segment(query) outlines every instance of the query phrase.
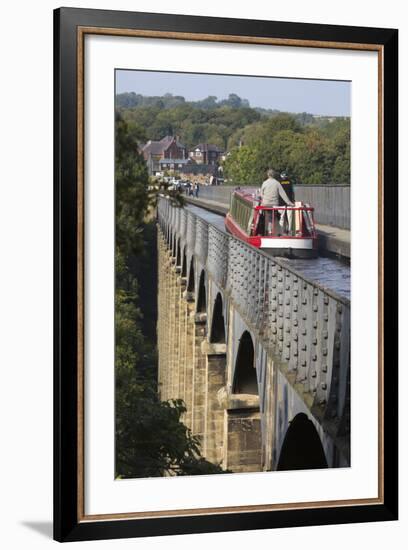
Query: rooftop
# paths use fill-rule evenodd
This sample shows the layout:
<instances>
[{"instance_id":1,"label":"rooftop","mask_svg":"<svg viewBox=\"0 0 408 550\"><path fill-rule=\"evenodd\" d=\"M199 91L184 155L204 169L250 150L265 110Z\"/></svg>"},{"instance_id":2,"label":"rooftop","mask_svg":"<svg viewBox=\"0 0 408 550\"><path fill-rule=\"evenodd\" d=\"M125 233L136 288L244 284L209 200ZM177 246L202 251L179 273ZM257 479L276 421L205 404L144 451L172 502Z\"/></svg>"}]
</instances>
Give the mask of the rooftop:
<instances>
[{"instance_id":1,"label":"rooftop","mask_svg":"<svg viewBox=\"0 0 408 550\"><path fill-rule=\"evenodd\" d=\"M161 154L174 142L176 143L177 147L184 149L187 148L179 141L177 136L166 136L159 141L149 140L142 148L143 153L149 154L149 153L154 155Z\"/></svg>"}]
</instances>

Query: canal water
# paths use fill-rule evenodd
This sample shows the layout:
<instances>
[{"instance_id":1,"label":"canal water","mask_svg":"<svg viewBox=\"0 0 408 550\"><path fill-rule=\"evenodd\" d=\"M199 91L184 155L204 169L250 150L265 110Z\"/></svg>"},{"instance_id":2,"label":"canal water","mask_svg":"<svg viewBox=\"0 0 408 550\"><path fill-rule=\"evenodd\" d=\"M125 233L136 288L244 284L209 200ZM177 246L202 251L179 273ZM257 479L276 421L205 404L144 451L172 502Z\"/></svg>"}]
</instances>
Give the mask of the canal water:
<instances>
[{"instance_id":1,"label":"canal water","mask_svg":"<svg viewBox=\"0 0 408 550\"><path fill-rule=\"evenodd\" d=\"M317 258L308 260L304 259L281 259L281 261L304 275L309 279L315 281L324 287L350 300L350 266L337 259L325 257L319 257Z\"/></svg>"},{"instance_id":2,"label":"canal water","mask_svg":"<svg viewBox=\"0 0 408 550\"><path fill-rule=\"evenodd\" d=\"M310 280L312 280L326 288L350 300L351 273L350 266L342 261L334 258L322 257L314 259L294 259L280 258L281 262L292 268ZM192 205L186 205L185 208L210 223L222 232L226 233L223 216Z\"/></svg>"}]
</instances>

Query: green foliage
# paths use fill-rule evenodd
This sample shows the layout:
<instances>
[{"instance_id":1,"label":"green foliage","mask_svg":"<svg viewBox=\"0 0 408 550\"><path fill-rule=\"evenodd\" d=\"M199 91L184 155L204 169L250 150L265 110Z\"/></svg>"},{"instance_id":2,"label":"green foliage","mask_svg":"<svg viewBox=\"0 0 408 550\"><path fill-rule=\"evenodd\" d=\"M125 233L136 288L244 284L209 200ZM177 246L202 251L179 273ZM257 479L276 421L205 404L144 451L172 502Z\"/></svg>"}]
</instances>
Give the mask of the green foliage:
<instances>
[{"instance_id":1,"label":"green foliage","mask_svg":"<svg viewBox=\"0 0 408 550\"><path fill-rule=\"evenodd\" d=\"M116 119L115 150L115 181L116 199L115 203L116 225L116 245L127 255L138 252L141 245L140 234L143 221L148 205L148 199L147 190L149 181L147 167L138 148L138 142L145 137L138 126L124 120L121 116L117 114Z\"/></svg>"},{"instance_id":2,"label":"green foliage","mask_svg":"<svg viewBox=\"0 0 408 550\"><path fill-rule=\"evenodd\" d=\"M230 153L224 167L224 176L231 184L259 185L264 179L268 166L287 171L293 181L312 184L337 183L350 183L350 118L315 117L307 113L283 113L273 109L251 108L248 101L232 93L225 100L218 100L214 95L199 101L187 101L182 97L169 94L159 97L148 97L132 93L117 95L117 105L124 119L141 135L141 127L148 139L159 140L166 135L178 135L186 147L191 148L202 142L215 144Z\"/></svg>"},{"instance_id":3,"label":"green foliage","mask_svg":"<svg viewBox=\"0 0 408 550\"><path fill-rule=\"evenodd\" d=\"M152 255L151 249L156 246L155 233L145 221L151 199L148 188L150 184L144 159L139 151L138 142L145 138L139 126L132 120L125 121L118 113L116 120L116 239L115 262L115 434L116 438L115 477L126 478L172 475L183 475L225 473L220 467L207 461L201 456L200 442L182 422L181 417L187 411L182 400L160 401L157 392L156 348L155 341L146 337L142 329L143 316L139 306L140 301L138 280L147 280L142 276L140 264L146 255ZM178 197L174 195L173 200L178 201Z\"/></svg>"},{"instance_id":4,"label":"green foliage","mask_svg":"<svg viewBox=\"0 0 408 550\"><path fill-rule=\"evenodd\" d=\"M266 172L269 167L288 172L293 182L308 184L343 183L350 183L350 131L349 124L344 121L338 122L333 122L334 128L329 124L322 129L315 127L303 127L288 115L268 119L248 126L241 131L234 134L230 140L231 152L224 164L224 174L233 184L258 185L266 178Z\"/></svg>"},{"instance_id":5,"label":"green foliage","mask_svg":"<svg viewBox=\"0 0 408 550\"><path fill-rule=\"evenodd\" d=\"M225 162L224 167L224 172L232 182L234 182L245 185L260 185L263 176L259 175L265 173L265 163L258 147L254 147L242 146L241 148L233 150Z\"/></svg>"},{"instance_id":6,"label":"green foliage","mask_svg":"<svg viewBox=\"0 0 408 550\"><path fill-rule=\"evenodd\" d=\"M171 475L195 475L200 474L223 473L220 467L209 462L200 456L200 442L181 421L181 415L187 411L182 400L172 400L160 402L157 398L155 393L144 381L141 385L136 382L131 387L129 393L130 398L126 404L122 403L118 412L121 417L121 426L117 433L116 444L121 450L117 464L117 469L121 476L126 478Z\"/></svg>"},{"instance_id":7,"label":"green foliage","mask_svg":"<svg viewBox=\"0 0 408 550\"><path fill-rule=\"evenodd\" d=\"M183 98L169 94L161 97L145 97L138 94L117 94L116 102L118 111L125 120L145 129L147 139L160 140L166 135L179 135L189 149L202 142L211 143L225 149L229 138L234 131L246 125L260 120L261 116L256 110L250 108L247 100L241 98L235 94L230 94L228 99L218 101L214 95L203 100L195 102L188 102Z\"/></svg>"}]
</instances>

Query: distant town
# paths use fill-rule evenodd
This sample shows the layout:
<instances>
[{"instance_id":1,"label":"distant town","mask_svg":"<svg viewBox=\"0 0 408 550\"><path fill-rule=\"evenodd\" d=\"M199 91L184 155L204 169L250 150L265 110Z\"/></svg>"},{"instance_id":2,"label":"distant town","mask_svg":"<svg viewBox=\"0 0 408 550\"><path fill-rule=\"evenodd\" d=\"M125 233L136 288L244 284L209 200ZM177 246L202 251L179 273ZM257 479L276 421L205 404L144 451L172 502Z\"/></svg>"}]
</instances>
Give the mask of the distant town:
<instances>
[{"instance_id":1,"label":"distant town","mask_svg":"<svg viewBox=\"0 0 408 550\"><path fill-rule=\"evenodd\" d=\"M179 136L166 136L159 141L155 141L149 140L142 148L143 155L148 167L149 175L159 178L174 177L178 176L183 180L185 179L215 185L223 183L221 162L225 161L226 157L225 151L213 144L203 143L197 144L193 149L189 150L180 140Z\"/></svg>"},{"instance_id":2,"label":"distant town","mask_svg":"<svg viewBox=\"0 0 408 550\"><path fill-rule=\"evenodd\" d=\"M263 181L266 170L271 165L278 170L288 172L293 182L309 184L339 183L348 185L350 177L350 117L319 116L307 113L285 113L274 109L252 108L247 100L232 93L225 99L219 100L213 96L197 101L186 101L184 97L167 94L163 96L145 96L132 92L116 95L116 112L130 125L137 136L139 147L147 166L149 176L174 182L178 180L210 185L231 184L258 185Z\"/></svg>"}]
</instances>

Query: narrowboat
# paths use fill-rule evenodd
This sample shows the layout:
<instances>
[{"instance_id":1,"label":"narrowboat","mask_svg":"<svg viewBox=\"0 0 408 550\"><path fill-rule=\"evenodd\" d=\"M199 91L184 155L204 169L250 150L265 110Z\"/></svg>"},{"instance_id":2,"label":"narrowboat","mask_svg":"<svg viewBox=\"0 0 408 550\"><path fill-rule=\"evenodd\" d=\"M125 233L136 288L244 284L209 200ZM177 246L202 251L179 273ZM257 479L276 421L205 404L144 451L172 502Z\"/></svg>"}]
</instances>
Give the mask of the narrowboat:
<instances>
[{"instance_id":1,"label":"narrowboat","mask_svg":"<svg viewBox=\"0 0 408 550\"><path fill-rule=\"evenodd\" d=\"M225 218L225 225L228 232L249 244L255 247L263 249L273 255L291 258L315 258L318 254L316 233L314 219L314 208L297 201L294 207L285 206L271 207L261 205L260 197L251 190L240 189L234 191L231 195L230 209Z\"/></svg>"}]
</instances>

